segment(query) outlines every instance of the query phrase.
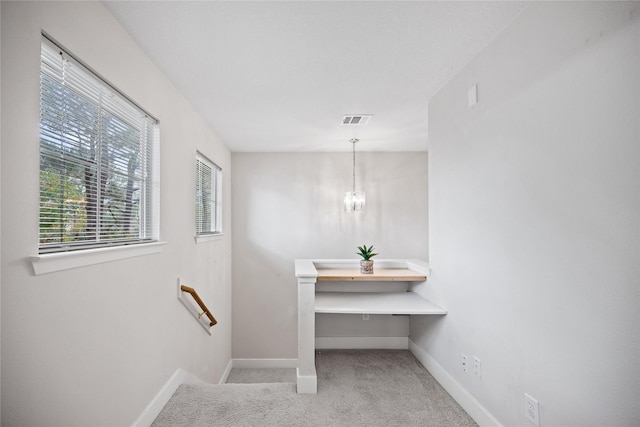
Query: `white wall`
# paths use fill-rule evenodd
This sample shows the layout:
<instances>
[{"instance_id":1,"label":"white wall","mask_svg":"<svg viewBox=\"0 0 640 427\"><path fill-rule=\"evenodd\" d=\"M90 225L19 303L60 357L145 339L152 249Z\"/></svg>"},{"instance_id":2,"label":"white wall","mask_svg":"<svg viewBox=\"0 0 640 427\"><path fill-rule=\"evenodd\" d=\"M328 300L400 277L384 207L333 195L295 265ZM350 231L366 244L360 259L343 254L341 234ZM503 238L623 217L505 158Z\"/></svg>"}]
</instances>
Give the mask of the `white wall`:
<instances>
[{"instance_id":1,"label":"white wall","mask_svg":"<svg viewBox=\"0 0 640 427\"><path fill-rule=\"evenodd\" d=\"M505 426L532 426L524 417L524 391L539 400L541 426L640 426L639 360L640 176L640 34L639 3L543 2L533 4L430 101L429 203L430 209L430 258L433 274L427 296L450 311L443 319L412 318L411 337ZM459 358L462 352L482 359L482 379L462 373ZM477 82L480 102L473 108L467 108L467 89Z\"/></svg>"},{"instance_id":2,"label":"white wall","mask_svg":"<svg viewBox=\"0 0 640 427\"><path fill-rule=\"evenodd\" d=\"M207 381L217 383L231 358L231 286L230 235L219 241L196 244L194 240L195 153L198 149L222 167L224 175L224 225L230 233L230 152L136 45L99 2L2 2L2 416L2 426L129 426L179 367ZM47 274L35 277L26 258L37 253L39 157L39 59L41 30L46 32L160 120L161 128L161 240L168 242L161 253ZM210 337L177 300L177 276L198 290L219 321Z\"/></svg>"},{"instance_id":3,"label":"white wall","mask_svg":"<svg viewBox=\"0 0 640 427\"><path fill-rule=\"evenodd\" d=\"M374 244L381 258L427 258L427 153L383 153L357 152L357 187L366 192L367 206L364 213L345 213L342 203L344 193L352 187L352 153L232 153L233 182L233 358L297 358L297 293L294 272L294 258L357 258L356 246ZM407 318L392 318L374 319L366 327L361 323L343 325L336 330L330 319L319 320L320 335L329 336L352 334L359 336L393 336L400 333L408 334Z\"/></svg>"}]
</instances>

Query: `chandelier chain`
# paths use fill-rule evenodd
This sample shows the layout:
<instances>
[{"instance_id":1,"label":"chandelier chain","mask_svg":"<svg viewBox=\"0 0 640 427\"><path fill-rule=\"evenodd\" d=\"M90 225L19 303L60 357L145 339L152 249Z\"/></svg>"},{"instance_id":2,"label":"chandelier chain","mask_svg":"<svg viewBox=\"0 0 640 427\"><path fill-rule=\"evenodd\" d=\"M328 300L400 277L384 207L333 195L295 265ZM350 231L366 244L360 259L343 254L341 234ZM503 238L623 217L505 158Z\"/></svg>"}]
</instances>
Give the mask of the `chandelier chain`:
<instances>
[{"instance_id":1,"label":"chandelier chain","mask_svg":"<svg viewBox=\"0 0 640 427\"><path fill-rule=\"evenodd\" d=\"M352 140L353 152L353 187L352 192L355 193L355 187L356 177L355 170L356 166L355 151L355 143L358 141L356 140Z\"/></svg>"},{"instance_id":2,"label":"chandelier chain","mask_svg":"<svg viewBox=\"0 0 640 427\"><path fill-rule=\"evenodd\" d=\"M344 200L345 208L347 212L351 212L362 211L364 210L365 199L364 192L356 192L356 154L355 145L360 139L354 138L349 141L353 144L352 151L352 191L346 193Z\"/></svg>"}]
</instances>

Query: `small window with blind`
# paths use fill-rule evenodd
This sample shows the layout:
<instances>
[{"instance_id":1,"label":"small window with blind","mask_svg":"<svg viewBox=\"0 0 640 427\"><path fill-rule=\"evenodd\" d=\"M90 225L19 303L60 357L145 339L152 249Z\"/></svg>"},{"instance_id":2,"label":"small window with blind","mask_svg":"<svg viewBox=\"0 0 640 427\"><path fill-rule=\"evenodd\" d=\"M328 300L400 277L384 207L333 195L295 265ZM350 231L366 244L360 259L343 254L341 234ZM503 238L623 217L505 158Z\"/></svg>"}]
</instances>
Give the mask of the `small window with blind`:
<instances>
[{"instance_id":1,"label":"small window with blind","mask_svg":"<svg viewBox=\"0 0 640 427\"><path fill-rule=\"evenodd\" d=\"M209 235L219 235L222 233L221 220L221 169L215 164L200 153L196 153L196 205L195 207L196 237L203 237Z\"/></svg>"},{"instance_id":2,"label":"small window with blind","mask_svg":"<svg viewBox=\"0 0 640 427\"><path fill-rule=\"evenodd\" d=\"M158 163L159 137L158 122L126 97L43 35L41 51L40 182L39 249L42 254L158 241L159 209Z\"/></svg>"}]
</instances>

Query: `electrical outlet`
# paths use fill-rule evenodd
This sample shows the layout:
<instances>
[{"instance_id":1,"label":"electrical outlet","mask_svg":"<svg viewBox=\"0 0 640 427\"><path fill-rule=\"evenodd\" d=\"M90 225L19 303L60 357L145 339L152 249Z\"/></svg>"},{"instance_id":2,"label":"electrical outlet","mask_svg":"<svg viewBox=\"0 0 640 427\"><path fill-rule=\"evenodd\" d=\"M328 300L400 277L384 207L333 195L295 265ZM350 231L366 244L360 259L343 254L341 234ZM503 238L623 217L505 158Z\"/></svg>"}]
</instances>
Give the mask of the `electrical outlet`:
<instances>
[{"instance_id":1,"label":"electrical outlet","mask_svg":"<svg viewBox=\"0 0 640 427\"><path fill-rule=\"evenodd\" d=\"M362 320L368 320L370 319L370 315L368 314L362 314Z\"/></svg>"},{"instance_id":2,"label":"electrical outlet","mask_svg":"<svg viewBox=\"0 0 640 427\"><path fill-rule=\"evenodd\" d=\"M481 369L482 365L480 360L477 356L473 356L473 374L478 378L482 378L481 371L483 370Z\"/></svg>"},{"instance_id":3,"label":"electrical outlet","mask_svg":"<svg viewBox=\"0 0 640 427\"><path fill-rule=\"evenodd\" d=\"M468 374L469 372L469 367L468 360L467 356L463 353L461 355L461 365L463 372Z\"/></svg>"},{"instance_id":4,"label":"electrical outlet","mask_svg":"<svg viewBox=\"0 0 640 427\"><path fill-rule=\"evenodd\" d=\"M530 421L537 426L540 426L539 409L539 403L537 400L525 393L524 395L525 399L525 417Z\"/></svg>"}]
</instances>

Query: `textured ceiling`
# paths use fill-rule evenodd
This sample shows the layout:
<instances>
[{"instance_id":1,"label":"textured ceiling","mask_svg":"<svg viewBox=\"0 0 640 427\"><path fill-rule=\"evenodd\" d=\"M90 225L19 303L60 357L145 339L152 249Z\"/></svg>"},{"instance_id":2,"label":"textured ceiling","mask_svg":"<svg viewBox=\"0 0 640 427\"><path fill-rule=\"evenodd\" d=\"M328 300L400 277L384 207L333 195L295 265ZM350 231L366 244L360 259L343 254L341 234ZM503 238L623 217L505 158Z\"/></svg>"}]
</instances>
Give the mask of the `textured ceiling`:
<instances>
[{"instance_id":1,"label":"textured ceiling","mask_svg":"<svg viewBox=\"0 0 640 427\"><path fill-rule=\"evenodd\" d=\"M427 100L478 53L527 6L522 2L500 2L316 1L308 2L236 1L104 1L105 5L142 48L216 131L232 151L351 151L350 138L357 137L361 140L357 148L362 151L423 151L427 149ZM353 114L374 114L368 125L359 127L341 125L342 115Z\"/></svg>"}]
</instances>

